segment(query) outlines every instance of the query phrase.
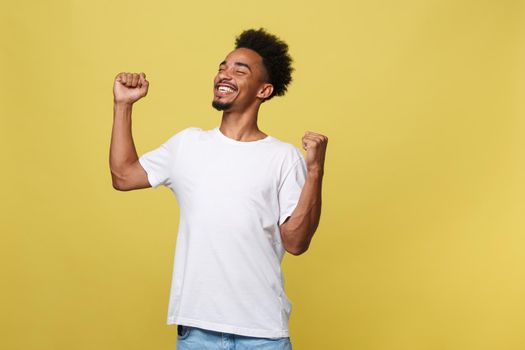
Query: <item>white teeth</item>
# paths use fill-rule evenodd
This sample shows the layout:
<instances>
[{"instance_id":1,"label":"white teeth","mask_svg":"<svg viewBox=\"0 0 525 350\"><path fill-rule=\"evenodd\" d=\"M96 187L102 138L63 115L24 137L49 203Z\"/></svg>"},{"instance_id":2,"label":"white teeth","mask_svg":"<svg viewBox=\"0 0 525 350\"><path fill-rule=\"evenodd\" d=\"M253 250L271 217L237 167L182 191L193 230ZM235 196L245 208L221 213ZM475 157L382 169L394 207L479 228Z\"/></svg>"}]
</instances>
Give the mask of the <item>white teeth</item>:
<instances>
[{"instance_id":1,"label":"white teeth","mask_svg":"<svg viewBox=\"0 0 525 350\"><path fill-rule=\"evenodd\" d=\"M221 92L229 92L227 93L233 92L233 89L229 88L231 87L223 86L219 86L218 89Z\"/></svg>"}]
</instances>

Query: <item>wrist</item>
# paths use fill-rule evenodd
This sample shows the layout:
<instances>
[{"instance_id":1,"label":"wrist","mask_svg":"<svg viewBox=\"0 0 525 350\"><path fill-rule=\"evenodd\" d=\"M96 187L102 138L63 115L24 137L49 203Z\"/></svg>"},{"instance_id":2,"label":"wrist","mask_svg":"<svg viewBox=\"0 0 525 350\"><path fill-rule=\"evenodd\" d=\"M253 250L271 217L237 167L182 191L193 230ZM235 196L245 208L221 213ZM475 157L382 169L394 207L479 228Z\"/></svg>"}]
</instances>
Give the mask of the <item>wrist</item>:
<instances>
[{"instance_id":1,"label":"wrist","mask_svg":"<svg viewBox=\"0 0 525 350\"><path fill-rule=\"evenodd\" d=\"M122 101L120 101L114 100L114 104L115 106L124 107L130 107L134 104L132 102Z\"/></svg>"},{"instance_id":2,"label":"wrist","mask_svg":"<svg viewBox=\"0 0 525 350\"><path fill-rule=\"evenodd\" d=\"M322 178L324 174L324 173L323 169L319 168L314 168L312 169L307 169L307 176L309 177Z\"/></svg>"}]
</instances>

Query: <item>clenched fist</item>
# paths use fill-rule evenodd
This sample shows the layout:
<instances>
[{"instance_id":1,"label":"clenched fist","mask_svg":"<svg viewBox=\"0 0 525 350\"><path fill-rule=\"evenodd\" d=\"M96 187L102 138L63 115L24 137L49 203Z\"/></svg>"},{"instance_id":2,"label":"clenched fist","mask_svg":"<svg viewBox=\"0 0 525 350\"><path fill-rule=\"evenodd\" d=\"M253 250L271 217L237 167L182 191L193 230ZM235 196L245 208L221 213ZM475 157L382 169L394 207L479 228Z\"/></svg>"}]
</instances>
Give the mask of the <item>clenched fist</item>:
<instances>
[{"instance_id":1,"label":"clenched fist","mask_svg":"<svg viewBox=\"0 0 525 350\"><path fill-rule=\"evenodd\" d=\"M127 103L132 104L138 100L146 95L148 91L149 83L145 78L145 75L142 71L140 74L123 72L118 74L115 78L113 90L115 103Z\"/></svg>"},{"instance_id":2,"label":"clenched fist","mask_svg":"<svg viewBox=\"0 0 525 350\"><path fill-rule=\"evenodd\" d=\"M327 146L328 141L328 137L324 135L310 131L306 131L302 139L302 143L303 147L306 151L305 161L309 172L314 172L320 174L324 174L324 165Z\"/></svg>"}]
</instances>

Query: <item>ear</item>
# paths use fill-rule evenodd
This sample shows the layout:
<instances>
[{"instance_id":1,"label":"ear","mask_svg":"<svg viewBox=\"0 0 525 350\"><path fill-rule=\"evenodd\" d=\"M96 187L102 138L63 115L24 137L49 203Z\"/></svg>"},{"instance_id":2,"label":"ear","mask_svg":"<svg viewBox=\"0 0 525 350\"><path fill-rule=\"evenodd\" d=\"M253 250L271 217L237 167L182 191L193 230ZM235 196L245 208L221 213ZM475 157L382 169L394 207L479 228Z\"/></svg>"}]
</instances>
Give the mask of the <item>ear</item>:
<instances>
[{"instance_id":1,"label":"ear","mask_svg":"<svg viewBox=\"0 0 525 350\"><path fill-rule=\"evenodd\" d=\"M268 98L273 92L273 85L269 83L265 83L259 91L257 95L257 97L258 97L264 100Z\"/></svg>"}]
</instances>

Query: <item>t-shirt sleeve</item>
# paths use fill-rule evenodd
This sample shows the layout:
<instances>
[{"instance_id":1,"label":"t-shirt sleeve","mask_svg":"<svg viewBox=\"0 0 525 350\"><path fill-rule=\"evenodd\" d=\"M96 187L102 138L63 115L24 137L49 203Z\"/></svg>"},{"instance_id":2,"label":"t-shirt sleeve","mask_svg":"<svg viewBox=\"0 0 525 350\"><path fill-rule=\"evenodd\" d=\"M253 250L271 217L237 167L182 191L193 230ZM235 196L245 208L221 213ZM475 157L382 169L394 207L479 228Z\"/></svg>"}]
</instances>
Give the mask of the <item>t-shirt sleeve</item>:
<instances>
[{"instance_id":1,"label":"t-shirt sleeve","mask_svg":"<svg viewBox=\"0 0 525 350\"><path fill-rule=\"evenodd\" d=\"M285 176L282 182L278 193L279 207L279 225L281 225L292 213L297 205L303 187L306 179L306 164L303 156L299 153L300 157L296 160L291 168Z\"/></svg>"},{"instance_id":2,"label":"t-shirt sleeve","mask_svg":"<svg viewBox=\"0 0 525 350\"><path fill-rule=\"evenodd\" d=\"M162 185L169 186L171 185L171 168L176 158L178 151L180 150L182 138L189 128L187 128L178 132L163 143L158 148L148 151L139 157L139 162L147 173L148 181L153 188L156 188Z\"/></svg>"}]
</instances>

